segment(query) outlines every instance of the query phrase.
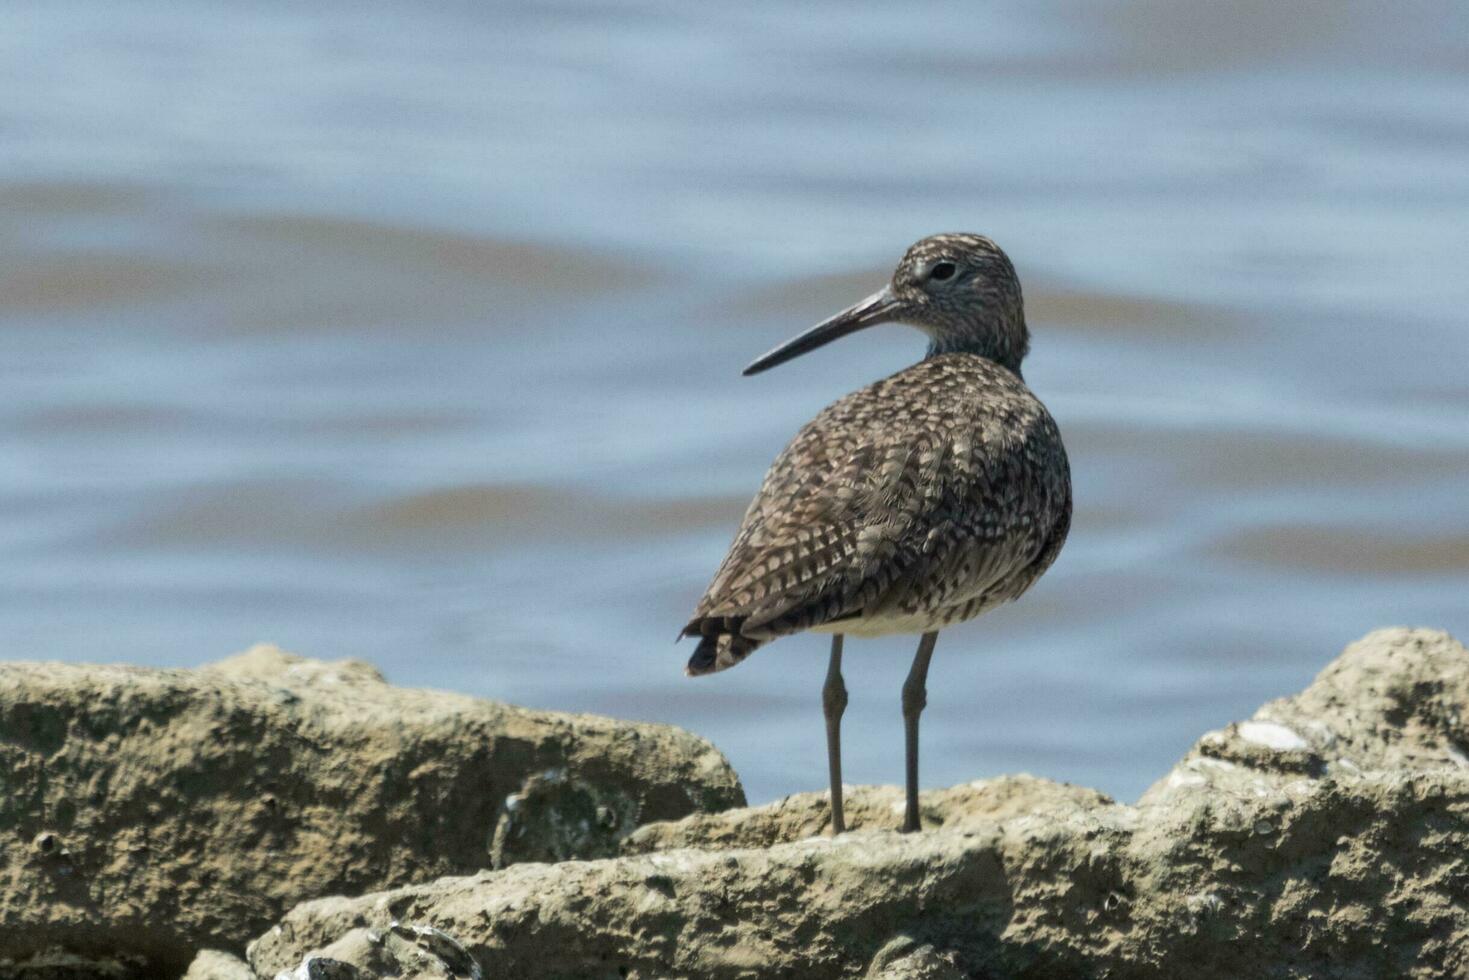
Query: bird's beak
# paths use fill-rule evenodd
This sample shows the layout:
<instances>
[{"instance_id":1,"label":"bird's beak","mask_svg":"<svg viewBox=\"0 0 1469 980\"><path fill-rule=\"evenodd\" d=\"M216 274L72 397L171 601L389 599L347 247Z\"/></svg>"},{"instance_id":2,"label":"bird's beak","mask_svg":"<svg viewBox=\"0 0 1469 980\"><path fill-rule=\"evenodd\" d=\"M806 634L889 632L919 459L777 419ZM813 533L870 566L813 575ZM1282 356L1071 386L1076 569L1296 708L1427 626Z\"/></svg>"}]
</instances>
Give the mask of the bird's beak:
<instances>
[{"instance_id":1,"label":"bird's beak","mask_svg":"<svg viewBox=\"0 0 1469 980\"><path fill-rule=\"evenodd\" d=\"M863 328L892 320L900 304L889 285L858 303L827 319L792 339L776 347L750 363L743 371L743 376L750 376L771 368Z\"/></svg>"}]
</instances>

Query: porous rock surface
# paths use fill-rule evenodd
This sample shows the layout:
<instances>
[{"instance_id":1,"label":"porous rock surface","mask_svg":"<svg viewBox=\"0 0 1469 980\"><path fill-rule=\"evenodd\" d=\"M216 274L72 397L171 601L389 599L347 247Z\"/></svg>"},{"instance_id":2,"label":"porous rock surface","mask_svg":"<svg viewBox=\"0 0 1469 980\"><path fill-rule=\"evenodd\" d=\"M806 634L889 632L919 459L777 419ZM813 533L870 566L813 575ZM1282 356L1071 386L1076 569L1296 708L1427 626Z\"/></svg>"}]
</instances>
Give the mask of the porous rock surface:
<instances>
[{"instance_id":1,"label":"porous rock surface","mask_svg":"<svg viewBox=\"0 0 1469 980\"><path fill-rule=\"evenodd\" d=\"M455 937L485 976L557 978L867 978L871 980L954 980L959 977L1436 977L1469 975L1469 653L1442 632L1381 630L1349 648L1304 693L1265 705L1253 719L1209 734L1135 805L1118 805L1097 794L1026 778L993 780L927 796L925 833L905 836L882 828L896 823L896 790L853 791L854 830L837 839L808 836L822 827L819 796L644 829L622 842L629 854L615 859L524 865L353 897L304 902L250 946L249 960L260 978L288 975L342 937L415 924Z\"/></svg>"},{"instance_id":2,"label":"porous rock surface","mask_svg":"<svg viewBox=\"0 0 1469 980\"><path fill-rule=\"evenodd\" d=\"M254 975L248 964L241 958L225 952L216 950L202 950L196 956L183 976L183 980L255 980Z\"/></svg>"},{"instance_id":3,"label":"porous rock surface","mask_svg":"<svg viewBox=\"0 0 1469 980\"><path fill-rule=\"evenodd\" d=\"M729 849L764 847L830 833L830 809L827 792L796 794L764 806L693 815L680 821L649 823L622 840L623 854L639 854L685 847ZM959 832L1007 818L1064 806L1104 806L1114 802L1099 791L1019 774L974 781L951 788L924 792L920 798L921 818L926 828ZM848 786L844 788L844 810L849 831L893 829L901 825L905 804L904 790L894 786Z\"/></svg>"},{"instance_id":4,"label":"porous rock surface","mask_svg":"<svg viewBox=\"0 0 1469 980\"><path fill-rule=\"evenodd\" d=\"M364 662L312 662L263 645L201 670L171 670L44 663L0 663L0 977L180 976L201 949L236 951L301 900L321 895L352 894L509 864L615 854L621 839L640 823L744 804L738 779L720 754L701 738L669 727L529 710L454 694L392 687ZM225 971L228 959L202 957L196 970Z\"/></svg>"}]
</instances>

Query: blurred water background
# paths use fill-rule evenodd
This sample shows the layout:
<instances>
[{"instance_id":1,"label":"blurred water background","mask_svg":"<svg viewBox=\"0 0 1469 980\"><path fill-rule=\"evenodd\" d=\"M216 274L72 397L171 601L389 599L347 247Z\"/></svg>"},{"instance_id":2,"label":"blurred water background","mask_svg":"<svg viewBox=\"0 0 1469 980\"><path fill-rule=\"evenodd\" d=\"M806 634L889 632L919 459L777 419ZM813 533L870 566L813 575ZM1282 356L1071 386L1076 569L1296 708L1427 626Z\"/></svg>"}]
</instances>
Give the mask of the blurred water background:
<instances>
[{"instance_id":1,"label":"blurred water background","mask_svg":"<svg viewBox=\"0 0 1469 980\"><path fill-rule=\"evenodd\" d=\"M928 786L1021 769L1134 797L1201 733L1303 685L1345 643L1373 627L1406 622L1469 631L1469 8L1454 4L1069 2L970 4L240 3L10 3L0 21L0 656L192 666L267 639L316 658L366 657L398 684L437 686L539 706L677 723L711 737L732 759L755 801L825 785L819 695L827 638L788 638L718 678L686 681L674 637L713 572L766 465L797 427L829 400L918 358L923 341L900 326L865 333L753 380L738 376L747 359L878 286L909 241L938 230L984 231L1008 249L1025 281L1035 342L1026 377L1058 418L1071 453L1078 508L1069 546L1025 600L940 637L924 734ZM847 778L896 783L903 772L898 697L913 638L848 644Z\"/></svg>"}]
</instances>

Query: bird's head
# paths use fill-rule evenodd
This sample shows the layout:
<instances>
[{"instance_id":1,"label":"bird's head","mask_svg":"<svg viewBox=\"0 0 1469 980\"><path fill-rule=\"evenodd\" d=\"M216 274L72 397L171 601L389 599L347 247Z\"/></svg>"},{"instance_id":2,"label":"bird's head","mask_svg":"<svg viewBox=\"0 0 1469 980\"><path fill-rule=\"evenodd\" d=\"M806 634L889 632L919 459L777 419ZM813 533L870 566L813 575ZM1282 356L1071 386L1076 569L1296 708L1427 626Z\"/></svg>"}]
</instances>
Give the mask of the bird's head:
<instances>
[{"instance_id":1,"label":"bird's head","mask_svg":"<svg viewBox=\"0 0 1469 980\"><path fill-rule=\"evenodd\" d=\"M992 240L976 234L946 233L923 238L908 249L887 286L760 357L743 370L746 376L763 371L855 331L881 323L900 322L917 327L930 336L930 354L964 351L985 356L1018 373L1029 344L1019 280L1009 259Z\"/></svg>"}]
</instances>

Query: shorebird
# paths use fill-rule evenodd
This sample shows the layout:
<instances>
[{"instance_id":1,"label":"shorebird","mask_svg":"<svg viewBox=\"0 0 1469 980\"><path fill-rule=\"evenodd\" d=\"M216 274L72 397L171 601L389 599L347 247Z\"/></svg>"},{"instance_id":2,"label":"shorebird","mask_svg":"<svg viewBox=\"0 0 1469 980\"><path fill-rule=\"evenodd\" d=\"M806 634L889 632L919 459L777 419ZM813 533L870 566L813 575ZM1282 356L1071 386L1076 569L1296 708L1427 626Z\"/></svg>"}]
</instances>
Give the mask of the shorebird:
<instances>
[{"instance_id":1,"label":"shorebird","mask_svg":"<svg viewBox=\"0 0 1469 980\"><path fill-rule=\"evenodd\" d=\"M1007 255L989 238L972 234L938 234L910 246L885 287L756 359L742 373L753 375L861 329L889 321L909 324L928 334L929 347L922 361L835 401L805 425L775 460L747 511L726 557L681 635L700 637L685 671L692 677L731 668L771 639L807 630L833 634L822 697L828 749L832 834L844 832L839 722L849 700L841 672L843 637L919 633L921 640L901 694L906 756L905 832L918 831L918 719L926 704L926 678L939 629L978 615L1025 592L1057 558L1070 526L1072 501L1068 461L1055 420L1022 380L1021 363L1030 347L1019 280Z\"/></svg>"}]
</instances>

